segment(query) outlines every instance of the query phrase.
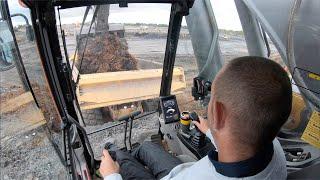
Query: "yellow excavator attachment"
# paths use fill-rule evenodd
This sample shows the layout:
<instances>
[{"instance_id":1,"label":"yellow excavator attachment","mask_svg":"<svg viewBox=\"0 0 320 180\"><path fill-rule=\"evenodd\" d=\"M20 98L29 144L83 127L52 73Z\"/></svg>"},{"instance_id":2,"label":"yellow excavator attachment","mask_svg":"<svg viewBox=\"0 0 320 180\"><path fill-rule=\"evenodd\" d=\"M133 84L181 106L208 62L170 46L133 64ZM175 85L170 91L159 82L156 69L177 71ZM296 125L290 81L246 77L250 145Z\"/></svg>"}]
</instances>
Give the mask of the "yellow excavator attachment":
<instances>
[{"instance_id":1,"label":"yellow excavator attachment","mask_svg":"<svg viewBox=\"0 0 320 180\"><path fill-rule=\"evenodd\" d=\"M162 69L149 69L145 70L124 71L114 72L101 73L89 74L81 74L79 80L77 91L78 98L81 109L92 109L114 105L122 104L132 102L140 101L159 97L162 73ZM182 93L186 86L184 71L182 67L176 67L173 71L173 75L171 89L171 94L177 94Z\"/></svg>"}]
</instances>

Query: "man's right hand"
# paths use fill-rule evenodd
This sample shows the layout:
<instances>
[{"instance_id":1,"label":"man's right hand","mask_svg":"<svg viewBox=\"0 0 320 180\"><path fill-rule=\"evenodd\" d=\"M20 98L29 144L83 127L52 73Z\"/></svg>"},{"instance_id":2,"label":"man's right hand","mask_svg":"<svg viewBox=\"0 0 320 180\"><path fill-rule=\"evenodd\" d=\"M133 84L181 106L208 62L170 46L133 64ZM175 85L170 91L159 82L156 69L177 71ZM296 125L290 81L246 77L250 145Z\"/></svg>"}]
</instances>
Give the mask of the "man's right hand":
<instances>
[{"instance_id":1,"label":"man's right hand","mask_svg":"<svg viewBox=\"0 0 320 180\"><path fill-rule=\"evenodd\" d=\"M203 118L199 116L200 123L196 121L193 122L198 128L202 133L206 134L206 132L207 132L209 128L207 120L206 120Z\"/></svg>"},{"instance_id":2,"label":"man's right hand","mask_svg":"<svg viewBox=\"0 0 320 180\"><path fill-rule=\"evenodd\" d=\"M113 160L110 155L108 151L104 149L103 152L103 154L101 158L101 162L99 170L101 175L104 177L108 176L115 173L119 173L120 170L119 165L117 162L113 161Z\"/></svg>"}]
</instances>

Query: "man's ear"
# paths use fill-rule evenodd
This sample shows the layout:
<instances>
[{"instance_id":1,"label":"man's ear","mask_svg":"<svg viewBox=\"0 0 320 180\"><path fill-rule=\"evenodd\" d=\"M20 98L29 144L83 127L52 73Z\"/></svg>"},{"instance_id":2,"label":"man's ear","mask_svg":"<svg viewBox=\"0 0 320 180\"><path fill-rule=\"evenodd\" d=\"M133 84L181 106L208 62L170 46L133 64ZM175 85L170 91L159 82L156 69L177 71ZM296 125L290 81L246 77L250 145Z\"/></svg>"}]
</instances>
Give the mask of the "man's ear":
<instances>
[{"instance_id":1,"label":"man's ear","mask_svg":"<svg viewBox=\"0 0 320 180\"><path fill-rule=\"evenodd\" d=\"M218 101L214 101L213 103L214 109L213 107L214 111L214 124L213 122L214 129L219 130L220 130L225 127L226 121L226 117L227 117L225 105L222 103Z\"/></svg>"}]
</instances>

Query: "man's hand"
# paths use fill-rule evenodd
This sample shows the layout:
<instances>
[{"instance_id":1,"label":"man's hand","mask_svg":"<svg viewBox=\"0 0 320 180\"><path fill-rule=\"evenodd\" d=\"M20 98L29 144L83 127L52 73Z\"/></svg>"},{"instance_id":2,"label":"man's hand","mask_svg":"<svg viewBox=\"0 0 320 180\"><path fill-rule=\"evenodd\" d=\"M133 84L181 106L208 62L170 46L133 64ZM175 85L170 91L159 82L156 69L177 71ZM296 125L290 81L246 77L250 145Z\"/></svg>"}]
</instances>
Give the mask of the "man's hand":
<instances>
[{"instance_id":1,"label":"man's hand","mask_svg":"<svg viewBox=\"0 0 320 180\"><path fill-rule=\"evenodd\" d=\"M205 134L208 130L209 128L207 120L206 120L203 118L199 116L200 123L196 121L193 121L193 122L198 128L201 132Z\"/></svg>"},{"instance_id":2,"label":"man's hand","mask_svg":"<svg viewBox=\"0 0 320 180\"><path fill-rule=\"evenodd\" d=\"M104 149L103 152L103 156L101 158L101 162L99 170L101 175L104 177L105 177L114 173L119 173L120 167L119 169L119 164L112 159L108 151Z\"/></svg>"}]
</instances>

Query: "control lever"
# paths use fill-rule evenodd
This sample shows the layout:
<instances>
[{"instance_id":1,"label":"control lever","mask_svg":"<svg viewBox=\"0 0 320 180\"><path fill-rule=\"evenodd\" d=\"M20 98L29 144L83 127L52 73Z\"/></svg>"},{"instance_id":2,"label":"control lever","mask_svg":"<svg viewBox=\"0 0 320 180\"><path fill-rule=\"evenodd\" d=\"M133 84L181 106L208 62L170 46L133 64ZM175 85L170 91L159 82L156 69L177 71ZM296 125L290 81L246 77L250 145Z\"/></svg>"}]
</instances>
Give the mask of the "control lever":
<instances>
[{"instance_id":1,"label":"control lever","mask_svg":"<svg viewBox=\"0 0 320 180\"><path fill-rule=\"evenodd\" d=\"M191 140L191 141L194 146L199 148L203 146L204 144L205 146L205 134L200 131L196 125L195 127L197 132L194 135ZM189 116L192 121L197 121L199 124L200 122L199 116L195 112L191 112L189 115Z\"/></svg>"},{"instance_id":2,"label":"control lever","mask_svg":"<svg viewBox=\"0 0 320 180\"><path fill-rule=\"evenodd\" d=\"M141 111L135 111L127 115L123 116L118 119L120 121L126 121L125 125L125 129L124 140L125 149L128 150L127 147L127 131L128 123L130 120L129 136L129 140L130 152L132 148L131 137L132 131L133 119L140 114L141 114Z\"/></svg>"},{"instance_id":3,"label":"control lever","mask_svg":"<svg viewBox=\"0 0 320 180\"><path fill-rule=\"evenodd\" d=\"M190 119L193 121L198 121L196 122L200 123L199 117L196 112L191 112L189 115ZM198 127L196 125L195 128L199 131Z\"/></svg>"}]
</instances>

